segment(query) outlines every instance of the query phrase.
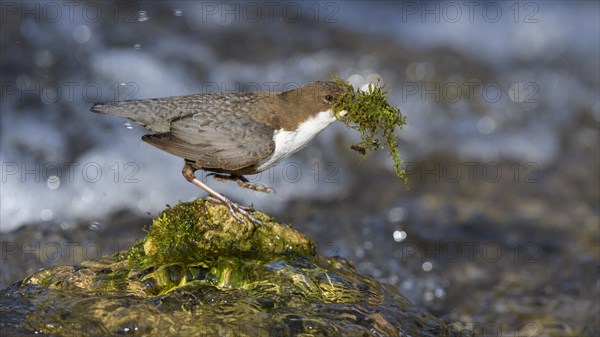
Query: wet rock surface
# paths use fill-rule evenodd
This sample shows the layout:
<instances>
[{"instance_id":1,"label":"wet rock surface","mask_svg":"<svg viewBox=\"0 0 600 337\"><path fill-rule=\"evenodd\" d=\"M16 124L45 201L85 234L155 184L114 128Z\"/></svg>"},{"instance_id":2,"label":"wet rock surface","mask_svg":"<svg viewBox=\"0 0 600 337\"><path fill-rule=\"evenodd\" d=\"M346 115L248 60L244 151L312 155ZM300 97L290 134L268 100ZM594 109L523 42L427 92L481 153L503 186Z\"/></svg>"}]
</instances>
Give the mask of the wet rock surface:
<instances>
[{"instance_id":1,"label":"wet rock surface","mask_svg":"<svg viewBox=\"0 0 600 337\"><path fill-rule=\"evenodd\" d=\"M146 237L127 251L119 253L116 257L84 262L73 266L58 266L43 270L1 291L0 296L3 333L26 333L62 336L142 335L146 336L179 335L219 336L227 335L246 336L295 336L305 334L316 336L390 336L404 335L437 336L465 336L470 334L452 327L413 305L392 287L357 273L350 261L337 257L326 258L316 254L314 242L289 226L277 223L264 213L253 213L264 225L242 224L233 219L226 208L199 199L194 202L181 204L167 210L156 218Z\"/></svg>"}]
</instances>

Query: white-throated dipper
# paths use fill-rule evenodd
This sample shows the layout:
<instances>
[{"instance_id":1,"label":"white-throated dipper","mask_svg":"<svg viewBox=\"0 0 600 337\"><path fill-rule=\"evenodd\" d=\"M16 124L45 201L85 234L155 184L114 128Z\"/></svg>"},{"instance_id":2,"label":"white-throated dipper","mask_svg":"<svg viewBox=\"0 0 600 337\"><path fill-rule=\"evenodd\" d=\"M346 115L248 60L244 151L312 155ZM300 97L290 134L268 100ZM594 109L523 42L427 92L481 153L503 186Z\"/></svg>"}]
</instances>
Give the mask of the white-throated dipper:
<instances>
[{"instance_id":1,"label":"white-throated dipper","mask_svg":"<svg viewBox=\"0 0 600 337\"><path fill-rule=\"evenodd\" d=\"M302 148L321 131L336 119L333 112L333 104L348 89L344 86L331 81L311 83L289 91L279 93L267 92L241 93L208 93L152 99L122 101L96 104L91 108L92 112L123 116L145 127L155 133L141 137L144 141L186 160L182 172L187 180L208 192L214 201L225 204L236 219L242 221L238 214L242 214L252 221L260 223L247 210L206 185L195 176L195 171L200 169L213 172L216 178L236 181L240 186L258 191L269 192L270 188L248 182L244 175L260 173Z\"/></svg>"}]
</instances>

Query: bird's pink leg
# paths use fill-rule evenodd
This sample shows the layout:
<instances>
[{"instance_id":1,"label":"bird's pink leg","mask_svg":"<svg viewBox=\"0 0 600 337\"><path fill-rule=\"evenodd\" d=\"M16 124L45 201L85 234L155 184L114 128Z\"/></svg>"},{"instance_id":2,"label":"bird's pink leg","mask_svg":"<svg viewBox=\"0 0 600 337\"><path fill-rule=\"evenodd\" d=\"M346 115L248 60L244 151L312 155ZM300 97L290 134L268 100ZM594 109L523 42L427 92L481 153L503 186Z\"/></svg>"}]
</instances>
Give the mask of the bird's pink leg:
<instances>
[{"instance_id":1,"label":"bird's pink leg","mask_svg":"<svg viewBox=\"0 0 600 337\"><path fill-rule=\"evenodd\" d=\"M232 201L226 197L211 188L207 185L200 181L195 175L195 170L190 164L186 163L183 168L182 173L186 180L199 187L206 191L210 196L212 201L225 205L229 210L231 214L234 218L240 222L244 222L240 215L245 217L252 222L257 223L262 225L263 223L250 214L247 207L244 207Z\"/></svg>"}]
</instances>

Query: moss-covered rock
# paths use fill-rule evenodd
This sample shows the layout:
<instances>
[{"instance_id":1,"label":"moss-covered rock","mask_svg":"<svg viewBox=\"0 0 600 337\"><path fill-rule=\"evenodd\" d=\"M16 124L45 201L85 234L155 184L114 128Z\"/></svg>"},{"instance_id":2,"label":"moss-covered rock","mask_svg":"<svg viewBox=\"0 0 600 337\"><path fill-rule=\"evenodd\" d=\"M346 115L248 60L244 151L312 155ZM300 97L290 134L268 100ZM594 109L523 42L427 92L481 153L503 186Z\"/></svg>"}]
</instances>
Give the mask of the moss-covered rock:
<instances>
[{"instance_id":1,"label":"moss-covered rock","mask_svg":"<svg viewBox=\"0 0 600 337\"><path fill-rule=\"evenodd\" d=\"M41 271L2 291L0 300L6 326L19 330L63 336L105 336L125 334L151 336L177 335L218 336L382 336L417 335L421 336L462 335L442 322L415 307L394 289L357 273L351 263L338 257L327 258L316 254L314 242L289 226L275 222L266 214L253 212L265 224L250 226L234 220L225 207L201 200L170 207L157 217L148 231L148 236L126 252L96 261L88 261L76 266L58 266Z\"/></svg>"},{"instance_id":2,"label":"moss-covered rock","mask_svg":"<svg viewBox=\"0 0 600 337\"><path fill-rule=\"evenodd\" d=\"M188 264L200 261L210 264L218 259L232 258L267 260L289 255L313 256L315 252L315 244L309 239L289 226L278 223L266 214L259 212L254 212L254 216L264 224L257 225L250 222L242 223L233 218L227 208L198 198L195 202L181 203L176 207L166 209L154 220L147 237L131 249L127 254L121 257L128 259L137 267L178 263Z\"/></svg>"}]
</instances>

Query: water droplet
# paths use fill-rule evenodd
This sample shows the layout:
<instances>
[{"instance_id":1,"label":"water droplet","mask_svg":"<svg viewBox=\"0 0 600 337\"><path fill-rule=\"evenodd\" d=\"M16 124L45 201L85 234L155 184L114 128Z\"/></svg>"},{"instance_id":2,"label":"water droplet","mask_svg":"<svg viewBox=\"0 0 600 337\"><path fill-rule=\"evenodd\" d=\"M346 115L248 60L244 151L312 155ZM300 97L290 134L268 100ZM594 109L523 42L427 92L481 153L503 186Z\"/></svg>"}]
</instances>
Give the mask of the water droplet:
<instances>
[{"instance_id":1,"label":"water droplet","mask_svg":"<svg viewBox=\"0 0 600 337\"><path fill-rule=\"evenodd\" d=\"M432 267L432 263L428 261L427 261L422 264L422 269L427 272L431 271L433 266Z\"/></svg>"},{"instance_id":2,"label":"water droplet","mask_svg":"<svg viewBox=\"0 0 600 337\"><path fill-rule=\"evenodd\" d=\"M395 223L403 221L406 217L406 212L404 208L402 207L394 207L389 210L388 215L388 220L393 223Z\"/></svg>"},{"instance_id":3,"label":"water droplet","mask_svg":"<svg viewBox=\"0 0 600 337\"><path fill-rule=\"evenodd\" d=\"M94 192L93 192L88 188L87 188L81 193L80 198L80 200L84 203L90 204L88 203L90 203L94 200L95 196Z\"/></svg>"},{"instance_id":4,"label":"water droplet","mask_svg":"<svg viewBox=\"0 0 600 337\"><path fill-rule=\"evenodd\" d=\"M526 84L520 83L515 83L509 88L508 93L509 98L514 102L518 103L522 103L527 97L529 93L528 93L526 89Z\"/></svg>"},{"instance_id":5,"label":"water droplet","mask_svg":"<svg viewBox=\"0 0 600 337\"><path fill-rule=\"evenodd\" d=\"M347 81L352 85L355 87L360 87L364 85L364 78L359 74L352 74L352 75L348 77Z\"/></svg>"},{"instance_id":6,"label":"water droplet","mask_svg":"<svg viewBox=\"0 0 600 337\"><path fill-rule=\"evenodd\" d=\"M50 209L43 209L40 213L40 218L44 221L49 221L53 219L53 211Z\"/></svg>"},{"instance_id":7,"label":"water droplet","mask_svg":"<svg viewBox=\"0 0 600 337\"><path fill-rule=\"evenodd\" d=\"M394 241L399 242L400 242L406 239L407 235L405 231L404 231L397 230L393 232L393 235Z\"/></svg>"},{"instance_id":8,"label":"water droplet","mask_svg":"<svg viewBox=\"0 0 600 337\"><path fill-rule=\"evenodd\" d=\"M399 281L399 277L396 275L393 275L389 276L386 283L392 284L393 285L397 285L398 281Z\"/></svg>"},{"instance_id":9,"label":"water droplet","mask_svg":"<svg viewBox=\"0 0 600 337\"><path fill-rule=\"evenodd\" d=\"M182 16L183 12L183 10L181 9L175 9L174 11L174 15L177 16Z\"/></svg>"},{"instance_id":10,"label":"water droplet","mask_svg":"<svg viewBox=\"0 0 600 337\"><path fill-rule=\"evenodd\" d=\"M369 83L368 84L376 85L381 82L381 75L380 75L376 73L370 73L366 76L365 80Z\"/></svg>"},{"instance_id":11,"label":"water droplet","mask_svg":"<svg viewBox=\"0 0 600 337\"><path fill-rule=\"evenodd\" d=\"M61 222L59 226L64 230L68 230L72 228L74 226L71 223L67 222Z\"/></svg>"},{"instance_id":12,"label":"water droplet","mask_svg":"<svg viewBox=\"0 0 600 337\"><path fill-rule=\"evenodd\" d=\"M89 224L88 228L93 231L98 231L102 229L100 222L94 221Z\"/></svg>"},{"instance_id":13,"label":"water droplet","mask_svg":"<svg viewBox=\"0 0 600 337\"><path fill-rule=\"evenodd\" d=\"M41 68L48 68L52 66L55 62L56 61L51 51L47 49L42 49L44 50L37 50L34 54L34 60L36 65Z\"/></svg>"},{"instance_id":14,"label":"water droplet","mask_svg":"<svg viewBox=\"0 0 600 337\"><path fill-rule=\"evenodd\" d=\"M409 64L406 70L407 77L412 81L428 81L432 79L435 74L435 68L431 63L426 62L424 63L413 63Z\"/></svg>"},{"instance_id":15,"label":"water droplet","mask_svg":"<svg viewBox=\"0 0 600 337\"><path fill-rule=\"evenodd\" d=\"M356 247L355 252L355 256L360 259L364 257L365 255L365 251L360 247Z\"/></svg>"},{"instance_id":16,"label":"water droplet","mask_svg":"<svg viewBox=\"0 0 600 337\"><path fill-rule=\"evenodd\" d=\"M55 175L51 175L53 176L49 176L47 180L47 185L49 189L53 190L57 189L60 185L61 182L59 177Z\"/></svg>"},{"instance_id":17,"label":"water droplet","mask_svg":"<svg viewBox=\"0 0 600 337\"><path fill-rule=\"evenodd\" d=\"M479 119L477 123L477 127L480 133L487 135L491 133L495 130L496 126L496 124L495 120L490 117L485 116Z\"/></svg>"},{"instance_id":18,"label":"water droplet","mask_svg":"<svg viewBox=\"0 0 600 337\"><path fill-rule=\"evenodd\" d=\"M78 25L73 31L73 37L77 43L81 43L79 44L85 43L89 41L92 35L92 33L90 29L87 25Z\"/></svg>"},{"instance_id":19,"label":"water droplet","mask_svg":"<svg viewBox=\"0 0 600 337\"><path fill-rule=\"evenodd\" d=\"M123 126L128 129L132 129L133 128L131 123L129 122L125 122L124 121Z\"/></svg>"},{"instance_id":20,"label":"water droplet","mask_svg":"<svg viewBox=\"0 0 600 337\"><path fill-rule=\"evenodd\" d=\"M144 22L149 20L148 12L143 10L138 12L138 21L140 22Z\"/></svg>"}]
</instances>

